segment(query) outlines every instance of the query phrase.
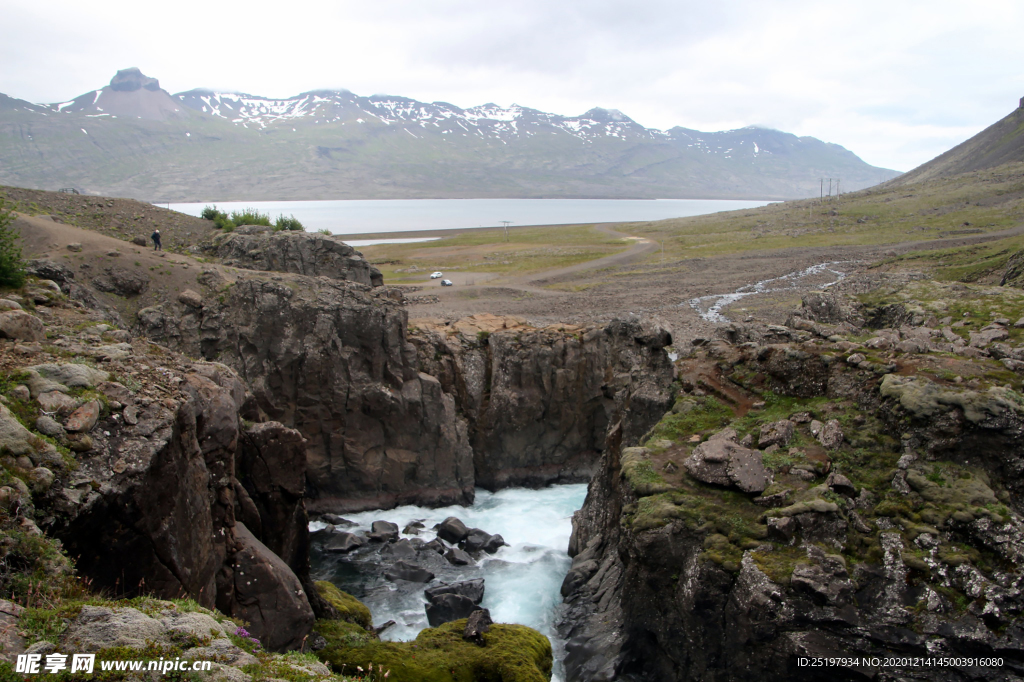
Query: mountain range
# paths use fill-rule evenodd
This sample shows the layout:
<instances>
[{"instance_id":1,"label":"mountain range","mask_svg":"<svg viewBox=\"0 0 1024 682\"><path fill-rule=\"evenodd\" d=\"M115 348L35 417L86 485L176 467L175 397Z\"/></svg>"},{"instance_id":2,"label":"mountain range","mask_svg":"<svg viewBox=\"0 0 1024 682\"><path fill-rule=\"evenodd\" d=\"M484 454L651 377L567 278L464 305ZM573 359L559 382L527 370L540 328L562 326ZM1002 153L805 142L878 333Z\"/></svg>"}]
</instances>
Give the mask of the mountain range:
<instances>
[{"instance_id":1,"label":"mountain range","mask_svg":"<svg viewBox=\"0 0 1024 682\"><path fill-rule=\"evenodd\" d=\"M851 191L896 177L898 172L871 166L842 146L758 126L710 133L677 127L664 131L644 127L617 110L594 108L579 116L563 116L516 105L502 107L491 103L465 109L443 102L426 103L399 96L360 96L347 91L314 91L283 99L197 89L172 95L134 67L118 72L108 85L65 102L40 105L0 94L0 184L43 189L74 187L83 192L159 201L505 197L510 198L746 198L779 199L818 195L821 178L840 179L842 190Z\"/></svg>"}]
</instances>

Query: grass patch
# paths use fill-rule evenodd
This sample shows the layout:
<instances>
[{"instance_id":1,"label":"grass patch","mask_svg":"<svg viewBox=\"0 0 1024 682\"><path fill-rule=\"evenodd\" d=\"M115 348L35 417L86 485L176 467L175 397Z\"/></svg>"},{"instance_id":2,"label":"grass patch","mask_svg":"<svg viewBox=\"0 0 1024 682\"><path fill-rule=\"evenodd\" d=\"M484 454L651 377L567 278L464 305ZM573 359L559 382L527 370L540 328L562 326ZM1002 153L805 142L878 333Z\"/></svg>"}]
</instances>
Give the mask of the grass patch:
<instances>
[{"instance_id":1,"label":"grass patch","mask_svg":"<svg viewBox=\"0 0 1024 682\"><path fill-rule=\"evenodd\" d=\"M711 395L694 399L685 399L694 401L692 407L685 411L668 413L652 430L647 440L648 443L662 439L678 441L688 438L694 434L705 435L725 427L734 416L733 411L721 401Z\"/></svg>"}]
</instances>

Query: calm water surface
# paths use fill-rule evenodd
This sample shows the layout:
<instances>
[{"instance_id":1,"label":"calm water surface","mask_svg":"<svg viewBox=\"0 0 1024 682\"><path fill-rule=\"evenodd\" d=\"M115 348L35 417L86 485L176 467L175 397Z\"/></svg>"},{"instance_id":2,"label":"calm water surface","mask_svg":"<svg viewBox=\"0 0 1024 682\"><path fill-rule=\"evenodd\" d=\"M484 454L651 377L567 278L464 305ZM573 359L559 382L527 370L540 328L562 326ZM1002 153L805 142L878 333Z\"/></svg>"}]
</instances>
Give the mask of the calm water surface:
<instances>
[{"instance_id":1,"label":"calm water surface","mask_svg":"<svg viewBox=\"0 0 1024 682\"><path fill-rule=\"evenodd\" d=\"M357 200L258 202L222 202L215 205L224 212L252 207L275 218L279 215L293 215L311 231L326 229L333 233L346 235L446 229L459 229L500 226L502 221L509 221L511 225L545 225L658 220L765 206L769 201L712 200L604 200L582 199L446 199L442 200ZM170 203L169 208L198 217L206 203Z\"/></svg>"}]
</instances>

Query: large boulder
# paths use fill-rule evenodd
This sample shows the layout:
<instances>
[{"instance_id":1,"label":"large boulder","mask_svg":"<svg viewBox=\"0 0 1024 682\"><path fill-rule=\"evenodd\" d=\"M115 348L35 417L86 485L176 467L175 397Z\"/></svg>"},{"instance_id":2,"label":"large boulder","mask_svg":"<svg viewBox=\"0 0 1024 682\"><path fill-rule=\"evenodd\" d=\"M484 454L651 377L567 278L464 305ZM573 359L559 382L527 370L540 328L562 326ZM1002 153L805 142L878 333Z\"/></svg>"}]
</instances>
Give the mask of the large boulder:
<instances>
[{"instance_id":1,"label":"large boulder","mask_svg":"<svg viewBox=\"0 0 1024 682\"><path fill-rule=\"evenodd\" d=\"M763 492L772 481L772 474L763 466L761 451L746 448L725 437L713 437L697 446L691 455L684 461L684 465L691 476L703 482L738 488L747 493Z\"/></svg>"},{"instance_id":2,"label":"large boulder","mask_svg":"<svg viewBox=\"0 0 1024 682\"><path fill-rule=\"evenodd\" d=\"M494 624L488 609L476 609L467 619L467 623L462 637L481 646L485 644L483 635L490 630L490 626Z\"/></svg>"},{"instance_id":3,"label":"large boulder","mask_svg":"<svg viewBox=\"0 0 1024 682\"><path fill-rule=\"evenodd\" d=\"M366 544L365 540L359 536L353 533L343 531L341 532L333 533L323 546L324 551L335 553L346 553L354 550Z\"/></svg>"},{"instance_id":4,"label":"large boulder","mask_svg":"<svg viewBox=\"0 0 1024 682\"><path fill-rule=\"evenodd\" d=\"M424 593L428 600L433 600L443 594L457 594L469 599L475 604L479 604L483 600L485 589L485 582L483 578L453 583L445 583L426 589Z\"/></svg>"},{"instance_id":5,"label":"large boulder","mask_svg":"<svg viewBox=\"0 0 1024 682\"><path fill-rule=\"evenodd\" d=\"M443 623L467 617L478 609L484 595L484 579L476 579L457 583L443 584L427 589L424 593L427 599L426 612L430 626L435 627Z\"/></svg>"},{"instance_id":6,"label":"large boulder","mask_svg":"<svg viewBox=\"0 0 1024 682\"><path fill-rule=\"evenodd\" d=\"M97 422L100 415L100 407L99 402L94 400L86 403L73 412L65 422L64 427L68 432L76 432L87 433L93 429Z\"/></svg>"},{"instance_id":7,"label":"large boulder","mask_svg":"<svg viewBox=\"0 0 1024 682\"><path fill-rule=\"evenodd\" d=\"M844 435L839 420L833 419L826 422L816 436L818 440L825 448L830 450L838 448L842 443L844 439Z\"/></svg>"},{"instance_id":8,"label":"large boulder","mask_svg":"<svg viewBox=\"0 0 1024 682\"><path fill-rule=\"evenodd\" d=\"M33 396L37 395L42 390L59 390L66 392L71 388L90 388L108 380L110 376L109 372L94 368L88 365L75 363L47 363L29 367L27 371L30 376L28 384ZM52 383L45 384L46 388L37 388L34 381L37 377Z\"/></svg>"},{"instance_id":9,"label":"large boulder","mask_svg":"<svg viewBox=\"0 0 1024 682\"><path fill-rule=\"evenodd\" d=\"M390 558L401 559L415 559L417 554L417 550L408 539L402 539L384 547L381 551L381 556Z\"/></svg>"},{"instance_id":10,"label":"large boulder","mask_svg":"<svg viewBox=\"0 0 1024 682\"><path fill-rule=\"evenodd\" d=\"M45 327L40 319L22 310L10 310L0 313L0 338L4 338L25 341L45 341Z\"/></svg>"},{"instance_id":11,"label":"large boulder","mask_svg":"<svg viewBox=\"0 0 1024 682\"><path fill-rule=\"evenodd\" d=\"M759 435L758 443L758 447L762 449L775 445L782 447L788 444L795 432L795 423L787 419L771 423L762 425Z\"/></svg>"},{"instance_id":12,"label":"large boulder","mask_svg":"<svg viewBox=\"0 0 1024 682\"><path fill-rule=\"evenodd\" d=\"M461 542L470 534L470 530L462 521L455 517L447 517L438 525L436 529L438 537L452 544L457 544Z\"/></svg>"},{"instance_id":13,"label":"large boulder","mask_svg":"<svg viewBox=\"0 0 1024 682\"><path fill-rule=\"evenodd\" d=\"M0 403L0 451L16 456L33 454L37 451L42 441L22 425L10 410Z\"/></svg>"},{"instance_id":14,"label":"large boulder","mask_svg":"<svg viewBox=\"0 0 1024 682\"><path fill-rule=\"evenodd\" d=\"M444 553L445 558L451 565L471 565L475 563L472 556L471 556L465 551L457 547L450 547Z\"/></svg>"},{"instance_id":15,"label":"large boulder","mask_svg":"<svg viewBox=\"0 0 1024 682\"><path fill-rule=\"evenodd\" d=\"M412 582L426 583L434 579L434 574L416 565L408 563L404 561L398 561L384 573L385 578L392 581L401 580Z\"/></svg>"},{"instance_id":16,"label":"large boulder","mask_svg":"<svg viewBox=\"0 0 1024 682\"><path fill-rule=\"evenodd\" d=\"M438 596L425 605L426 613L430 627L436 627L444 623L467 617L478 608L473 601L459 594L445 593Z\"/></svg>"},{"instance_id":17,"label":"large boulder","mask_svg":"<svg viewBox=\"0 0 1024 682\"><path fill-rule=\"evenodd\" d=\"M492 535L478 528L474 528L469 532L460 545L461 548L467 552L485 551L490 554L496 553L500 548L506 544L500 534Z\"/></svg>"},{"instance_id":18,"label":"large boulder","mask_svg":"<svg viewBox=\"0 0 1024 682\"><path fill-rule=\"evenodd\" d=\"M314 614L301 583L287 564L252 535L243 524L239 523L234 526L238 550L234 553L233 592L230 615L250 622L248 629L266 648L274 651L297 649L312 629Z\"/></svg>"},{"instance_id":19,"label":"large boulder","mask_svg":"<svg viewBox=\"0 0 1024 682\"><path fill-rule=\"evenodd\" d=\"M399 536L399 528L397 524L388 521L378 520L371 523L371 531L368 535L368 538L373 541L384 542L392 542L397 540Z\"/></svg>"}]
</instances>

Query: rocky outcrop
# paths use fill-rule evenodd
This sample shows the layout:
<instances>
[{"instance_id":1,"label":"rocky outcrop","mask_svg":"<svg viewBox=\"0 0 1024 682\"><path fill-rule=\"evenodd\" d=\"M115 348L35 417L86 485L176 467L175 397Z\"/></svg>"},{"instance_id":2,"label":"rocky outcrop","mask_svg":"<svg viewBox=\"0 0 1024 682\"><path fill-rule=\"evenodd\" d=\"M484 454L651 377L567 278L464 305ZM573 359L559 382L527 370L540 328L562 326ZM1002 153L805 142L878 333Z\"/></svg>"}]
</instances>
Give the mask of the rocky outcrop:
<instances>
[{"instance_id":1,"label":"rocky outcrop","mask_svg":"<svg viewBox=\"0 0 1024 682\"><path fill-rule=\"evenodd\" d=\"M379 270L368 263L360 253L337 237L316 233L307 233L299 231L250 229L259 226L245 226L235 231L221 235L214 239L208 251L228 265L254 270L288 272L311 276L324 276L332 279L346 280L376 287L383 285L383 278Z\"/></svg>"},{"instance_id":2,"label":"rocky outcrop","mask_svg":"<svg viewBox=\"0 0 1024 682\"><path fill-rule=\"evenodd\" d=\"M246 395L239 379L224 366L196 365L186 374L175 374L164 398L156 400L126 391L124 412L136 407L135 425L116 411L104 419L99 428L87 429L92 447L46 503L56 512L47 529L62 540L81 574L88 576L95 587L126 595L142 593L168 597L190 595L201 603L252 622L251 630L272 649L295 648L312 625L313 613L295 572L235 520L235 470L239 431L238 413ZM285 520L268 513L265 525L279 530L277 538L305 536L304 511Z\"/></svg>"},{"instance_id":3,"label":"rocky outcrop","mask_svg":"<svg viewBox=\"0 0 1024 682\"><path fill-rule=\"evenodd\" d=\"M126 332L96 322L92 312L70 303L57 292L45 308L39 303L35 309L45 315L48 345L0 343L0 361L10 382L0 405L0 503L4 508L3 534L9 525L59 539L81 575L96 589L117 596L152 595L165 598L191 597L203 605L251 622L251 630L271 649L295 648L312 627L313 611L302 581L308 582L308 529L303 502L305 453L301 434L275 423L249 425L244 448L239 445L243 414L259 418L254 399L237 375L223 364L196 362L146 342L130 343ZM248 519L261 531L264 544L236 520L236 508L245 507L248 501Z\"/></svg>"},{"instance_id":4,"label":"rocky outcrop","mask_svg":"<svg viewBox=\"0 0 1024 682\"><path fill-rule=\"evenodd\" d=\"M471 502L475 486L540 485L556 481L585 480L591 472L610 420L621 415L630 439L637 440L668 407L672 369L663 347L671 340L665 329L635 321L615 322L603 329L538 329L525 325L486 334L424 329L410 335L398 292L322 278L280 282L251 276L237 281L219 301L209 300L201 309L171 304L139 311L139 329L154 340L235 367L251 388L260 414L301 432L306 441L309 506L312 510L335 511L389 507L401 504L450 504Z\"/></svg>"},{"instance_id":5,"label":"rocky outcrop","mask_svg":"<svg viewBox=\"0 0 1024 682\"><path fill-rule=\"evenodd\" d=\"M219 360L236 368L252 388L258 413L299 431L306 439L308 491L316 508L335 511L389 507L403 503L462 503L472 500L474 477L466 424L457 411L455 402L435 378L417 371L413 349L405 340L406 315L389 290L321 278L303 281L300 287L255 277L237 281L220 301L210 301L204 308L145 309L139 313L140 329L150 337L196 355Z\"/></svg>"},{"instance_id":6,"label":"rocky outcrop","mask_svg":"<svg viewBox=\"0 0 1024 682\"><path fill-rule=\"evenodd\" d=\"M830 679L1018 679L1024 671L1024 582L1024 518L1017 495L1024 449L1023 400L1012 389L942 385L916 374L906 360L900 376L878 361L838 362L834 358L848 341L834 338L832 347L796 343L733 348L734 363L722 368L712 347L694 352L691 363L711 363L726 397L767 390L788 400L789 416L768 405L732 421L726 439L682 431L665 446L629 449L629 468L614 431L582 509L575 515L570 550L574 562L561 590L567 601L559 630L567 639L567 680L823 680L820 670L799 666L800 657L856 657L862 662L829 671ZM774 473L775 482L758 497L724 490L725 479L706 482L677 474L671 457L691 453L700 459L718 443L779 432L779 418L787 416L788 453L778 449L763 463ZM1002 661L972 670L876 664L872 658L903 657L999 657ZM691 404L684 423L699 425L723 407ZM634 485L636 458L643 456L650 485ZM680 423L673 414L654 433Z\"/></svg>"}]
</instances>

